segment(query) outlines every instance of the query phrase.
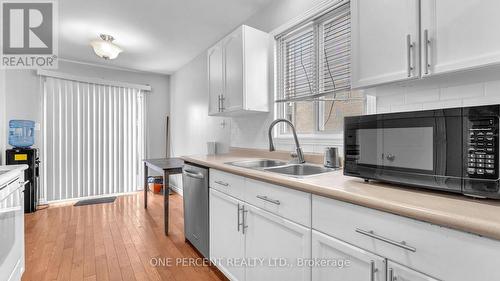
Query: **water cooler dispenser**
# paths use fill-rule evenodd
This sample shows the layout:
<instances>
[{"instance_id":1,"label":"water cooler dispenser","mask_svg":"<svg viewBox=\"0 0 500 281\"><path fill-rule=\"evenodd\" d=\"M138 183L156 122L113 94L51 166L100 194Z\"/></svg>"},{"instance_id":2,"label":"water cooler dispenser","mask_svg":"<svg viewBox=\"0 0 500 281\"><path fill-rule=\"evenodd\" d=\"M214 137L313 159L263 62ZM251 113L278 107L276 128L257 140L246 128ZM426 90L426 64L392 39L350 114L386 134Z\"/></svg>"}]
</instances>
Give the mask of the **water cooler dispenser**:
<instances>
[{"instance_id":1,"label":"water cooler dispenser","mask_svg":"<svg viewBox=\"0 0 500 281\"><path fill-rule=\"evenodd\" d=\"M37 148L32 148L34 141L34 134L35 122L26 120L11 120L9 123L9 144L14 148L6 150L6 165L17 165L24 164L28 165L28 169L25 170L25 181L28 179L29 183L25 185L24 204L25 213L35 212L37 208L40 182L39 177L39 167L40 163L39 156L39 152Z\"/></svg>"}]
</instances>

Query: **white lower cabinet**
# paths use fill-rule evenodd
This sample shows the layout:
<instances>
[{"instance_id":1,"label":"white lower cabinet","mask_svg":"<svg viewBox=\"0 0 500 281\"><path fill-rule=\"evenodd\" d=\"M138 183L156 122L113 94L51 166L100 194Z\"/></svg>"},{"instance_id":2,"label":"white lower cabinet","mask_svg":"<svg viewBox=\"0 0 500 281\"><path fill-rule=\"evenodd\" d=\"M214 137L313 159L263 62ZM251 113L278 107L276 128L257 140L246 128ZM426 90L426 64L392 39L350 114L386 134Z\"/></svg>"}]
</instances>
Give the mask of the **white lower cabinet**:
<instances>
[{"instance_id":1,"label":"white lower cabinet","mask_svg":"<svg viewBox=\"0 0 500 281\"><path fill-rule=\"evenodd\" d=\"M17 281L21 280L24 271L25 263L24 219L24 177L24 172L20 171L18 175L7 183L0 185L0 280L5 281Z\"/></svg>"},{"instance_id":2,"label":"white lower cabinet","mask_svg":"<svg viewBox=\"0 0 500 281\"><path fill-rule=\"evenodd\" d=\"M386 281L386 262L385 258L379 256L334 238L313 230L312 233L312 260L314 264L312 268L312 281Z\"/></svg>"},{"instance_id":3,"label":"white lower cabinet","mask_svg":"<svg viewBox=\"0 0 500 281\"><path fill-rule=\"evenodd\" d=\"M423 222L341 201L313 195L312 200L312 229L320 232L385 258L396 263L439 280L449 281L494 280L500 280L500 268L497 264L500 260L500 241L487 238ZM416 279L417 273L410 275L411 270L406 270L400 276L411 276L410 280L435 280L433 279Z\"/></svg>"},{"instance_id":4,"label":"white lower cabinet","mask_svg":"<svg viewBox=\"0 0 500 281\"><path fill-rule=\"evenodd\" d=\"M310 280L310 267L306 265L302 265L304 260L310 260L311 250L311 229L300 225L272 214L268 212L252 206L248 204L245 208L245 232L246 256L249 261L255 260L259 262L256 265L247 267L246 272L246 281L274 280L282 280L293 281Z\"/></svg>"},{"instance_id":5,"label":"white lower cabinet","mask_svg":"<svg viewBox=\"0 0 500 281\"><path fill-rule=\"evenodd\" d=\"M240 213L239 209L243 206L242 202L230 196L229 196L210 188L209 200L210 240L210 257L212 261L216 263L217 267L231 280L244 280L244 268L235 262L244 259L244 237L240 229L238 229L238 218Z\"/></svg>"},{"instance_id":6,"label":"white lower cabinet","mask_svg":"<svg viewBox=\"0 0 500 281\"><path fill-rule=\"evenodd\" d=\"M393 262L388 260L387 267L387 277L388 275L387 281L438 281L438 280L426 275L399 264Z\"/></svg>"},{"instance_id":7,"label":"white lower cabinet","mask_svg":"<svg viewBox=\"0 0 500 281\"><path fill-rule=\"evenodd\" d=\"M325 197L309 194L211 169L210 192L210 256L217 266L230 280L247 281L269 280L274 281L410 281L473 281L500 280L500 241L471 234Z\"/></svg>"},{"instance_id":8,"label":"white lower cabinet","mask_svg":"<svg viewBox=\"0 0 500 281\"><path fill-rule=\"evenodd\" d=\"M249 281L272 280L303 281L310 280L310 266L298 266L297 262L310 259L311 251L311 229L298 224L248 204L211 188L210 193L210 258L216 265L230 280Z\"/></svg>"}]
</instances>

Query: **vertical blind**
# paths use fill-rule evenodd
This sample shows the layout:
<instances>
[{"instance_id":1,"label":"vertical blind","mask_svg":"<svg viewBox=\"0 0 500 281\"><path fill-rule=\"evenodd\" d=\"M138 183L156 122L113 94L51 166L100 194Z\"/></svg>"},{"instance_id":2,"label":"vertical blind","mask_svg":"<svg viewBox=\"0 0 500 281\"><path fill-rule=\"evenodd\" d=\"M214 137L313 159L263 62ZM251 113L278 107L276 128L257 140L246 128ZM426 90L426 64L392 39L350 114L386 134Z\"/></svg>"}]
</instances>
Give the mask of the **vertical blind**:
<instances>
[{"instance_id":1,"label":"vertical blind","mask_svg":"<svg viewBox=\"0 0 500 281\"><path fill-rule=\"evenodd\" d=\"M326 14L300 25L285 33L277 36L278 78L278 94L276 102L283 102L307 100L319 98L327 95L351 91L350 76L351 38L350 7L349 2L345 2Z\"/></svg>"},{"instance_id":2,"label":"vertical blind","mask_svg":"<svg viewBox=\"0 0 500 281\"><path fill-rule=\"evenodd\" d=\"M143 158L144 152L144 96L140 89L97 84L47 77L44 83L43 125L43 144L42 159L44 168L42 174L42 179L47 201L129 192L137 190L141 167L140 162Z\"/></svg>"}]
</instances>

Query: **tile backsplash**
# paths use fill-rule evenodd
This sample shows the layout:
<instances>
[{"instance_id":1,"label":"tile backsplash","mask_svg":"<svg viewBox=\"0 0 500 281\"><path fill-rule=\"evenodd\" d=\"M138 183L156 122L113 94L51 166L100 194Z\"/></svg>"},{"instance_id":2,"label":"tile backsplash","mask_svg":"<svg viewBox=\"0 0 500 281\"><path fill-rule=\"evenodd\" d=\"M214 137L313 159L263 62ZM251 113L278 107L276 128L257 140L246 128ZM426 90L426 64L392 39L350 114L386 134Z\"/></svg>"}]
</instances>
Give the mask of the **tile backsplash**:
<instances>
[{"instance_id":1,"label":"tile backsplash","mask_svg":"<svg viewBox=\"0 0 500 281\"><path fill-rule=\"evenodd\" d=\"M381 113L411 111L446 108L484 105L500 103L500 70L496 69L488 69L479 71L458 73L439 77L429 78L391 85L381 86L366 90L366 94L375 95L377 100L376 112Z\"/></svg>"}]
</instances>

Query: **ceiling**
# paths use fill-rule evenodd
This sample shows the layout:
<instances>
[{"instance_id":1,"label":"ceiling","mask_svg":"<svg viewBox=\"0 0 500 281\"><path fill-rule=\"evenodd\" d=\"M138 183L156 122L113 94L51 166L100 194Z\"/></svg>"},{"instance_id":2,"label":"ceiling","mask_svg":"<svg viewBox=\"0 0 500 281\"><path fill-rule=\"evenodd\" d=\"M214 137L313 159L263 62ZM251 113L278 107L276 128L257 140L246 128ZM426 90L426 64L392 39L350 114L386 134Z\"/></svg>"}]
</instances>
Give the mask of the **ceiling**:
<instances>
[{"instance_id":1,"label":"ceiling","mask_svg":"<svg viewBox=\"0 0 500 281\"><path fill-rule=\"evenodd\" d=\"M273 0L86 0L65 0L57 2L59 6L59 57L66 59L114 66L143 71L167 74L173 73L237 26L257 11L269 4ZM90 41L97 38L100 33L112 35L115 39L115 43L125 50L116 60L106 61L96 56L89 45Z\"/></svg>"}]
</instances>

